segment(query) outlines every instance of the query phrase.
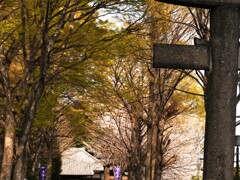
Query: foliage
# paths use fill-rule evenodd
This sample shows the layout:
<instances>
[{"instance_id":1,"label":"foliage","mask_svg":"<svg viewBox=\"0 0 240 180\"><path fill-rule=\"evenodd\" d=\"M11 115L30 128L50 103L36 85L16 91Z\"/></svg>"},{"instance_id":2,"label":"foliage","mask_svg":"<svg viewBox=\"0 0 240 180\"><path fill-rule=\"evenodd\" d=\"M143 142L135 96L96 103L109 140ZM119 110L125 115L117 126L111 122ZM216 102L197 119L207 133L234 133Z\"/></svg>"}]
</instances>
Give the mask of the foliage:
<instances>
[{"instance_id":1,"label":"foliage","mask_svg":"<svg viewBox=\"0 0 240 180\"><path fill-rule=\"evenodd\" d=\"M24 175L23 156L26 150L28 137L33 138L37 133L33 131L40 128L43 135L54 129L54 125L52 120L56 117L55 108L62 104L63 106L73 101L60 97L70 93L70 98L76 99L77 95L71 95L71 93L81 93L84 95L88 94L87 88L100 86L101 80L101 76L96 75L93 68L100 61L104 60L104 56L114 39L117 39L124 35L124 30L120 31L114 31L106 28L107 23L99 24L99 10L104 9L108 15L110 9L115 10L115 14L120 12L120 6L126 6L137 2L133 1L75 1L67 0L53 1L47 0L41 1L37 0L31 1L26 1L22 0L19 2L13 0L7 4L1 2L1 27L0 33L1 41L1 77L1 87L3 90L2 103L6 110L2 113L7 117L11 117L11 119L3 119L6 134L5 138L11 139L11 146L5 145L9 148L4 157L11 156L8 159L4 158L3 163L2 177L6 176L10 177L12 170L13 162L15 162L14 178L24 179ZM78 136L81 137L86 134L82 125L88 121L83 111L79 111L74 114L69 113L68 116L72 119L71 124L77 129L82 128ZM12 130L17 129L18 135ZM15 134L18 140L15 144ZM85 64L86 60L92 63ZM15 156L17 161L12 161ZM59 98L65 101L59 102ZM14 156L14 149L17 151ZM34 128L30 129L34 123ZM3 164L9 164L8 167ZM87 65L90 69L86 69Z\"/></svg>"},{"instance_id":2,"label":"foliage","mask_svg":"<svg viewBox=\"0 0 240 180\"><path fill-rule=\"evenodd\" d=\"M56 1L48 0L17 1L12 0L7 3L1 3L0 32L0 56L1 60L0 95L1 116L4 132L12 132L7 123L13 126L12 140L14 145L12 149L12 162L16 170L20 166L23 174L27 171L29 176L36 174L37 163L42 161L54 167L62 151L74 144L78 146L97 139L103 143L96 147L108 158L105 163L122 163L126 168L130 163L128 158L133 152L131 133L136 131L139 136L139 156L144 157L146 150L146 126L152 123L149 117L149 82L152 76L151 67L153 31L156 31L155 35L158 42L183 44L188 38L179 34L191 34L189 27L185 26L189 19L186 9L162 4L158 5L152 1L120 0L99 0L95 1L77 0L60 0ZM161 70L161 76L167 79L161 86L165 92L172 92L173 87L179 90L174 92L171 101L166 101L165 118L173 118L182 112L203 114L202 98L182 93L194 90L199 91L198 86L189 79L185 79L177 86L171 87L177 79L178 74L181 78L187 76L183 72L168 70ZM27 158L27 170L18 164L18 160L24 162L23 153ZM52 174L58 173L58 168L52 168ZM10 121L3 117L13 117ZM13 172L10 166L7 171ZM184 23L176 25L176 21Z\"/></svg>"},{"instance_id":3,"label":"foliage","mask_svg":"<svg viewBox=\"0 0 240 180\"><path fill-rule=\"evenodd\" d=\"M141 28L137 31L123 38L113 45L113 50L109 52L114 61L108 66L101 67L102 71L107 75L105 84L106 86L96 92L101 94L96 96L99 101L103 102L102 114L98 117L103 124L103 136L99 137L96 133L97 142L91 144L95 149L103 154L106 160L106 164L120 164L125 167L130 164L134 164L129 157L132 157L133 132L137 131L140 135L137 140L140 145L140 151L137 155L138 159L144 159L146 151L146 126L152 123L149 117L150 112L148 108L149 104L149 82L152 76L151 65L152 52L151 45L151 32L150 27L151 17L141 24ZM196 119L204 114L202 90L200 86L191 77L187 77L190 73L195 76L193 72L189 71L170 70L170 69L165 70L161 69L160 74L161 79L156 85L161 87L162 102L165 106L162 112L161 126L161 144L159 148L162 149L164 159L159 168L163 170L166 177L170 177L172 172L177 176L186 173L185 168L194 164L184 164L182 159L184 149L191 144L198 143L192 137L187 138L190 128L182 125L187 124L192 115L192 121L196 121L195 127L199 123ZM163 6L158 6L162 11L155 11L157 24L155 28L157 29L159 41L164 42L178 43L182 44L187 39L181 39L179 33L186 33L191 31L186 27L182 29L182 25L179 25L179 29L170 35L171 30L177 26L167 14L177 11L180 12L178 17L189 17L189 14L180 16L188 10L179 8L179 11L172 6ZM132 126L135 119L140 125L140 130ZM140 160L139 165L144 165ZM140 171L137 172L140 178Z\"/></svg>"}]
</instances>

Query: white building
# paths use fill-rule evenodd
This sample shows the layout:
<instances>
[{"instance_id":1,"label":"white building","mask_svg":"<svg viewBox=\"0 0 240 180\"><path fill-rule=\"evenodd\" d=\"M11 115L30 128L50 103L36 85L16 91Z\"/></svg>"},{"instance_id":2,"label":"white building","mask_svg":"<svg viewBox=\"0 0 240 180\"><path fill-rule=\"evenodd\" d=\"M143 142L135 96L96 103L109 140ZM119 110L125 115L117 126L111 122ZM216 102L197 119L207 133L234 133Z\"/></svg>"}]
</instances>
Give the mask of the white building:
<instances>
[{"instance_id":1,"label":"white building","mask_svg":"<svg viewBox=\"0 0 240 180\"><path fill-rule=\"evenodd\" d=\"M104 178L104 167L102 162L101 161L90 154L83 148L70 148L62 153L62 156L61 161L62 159L61 173L60 175L62 180L67 180L78 179L99 180L103 180Z\"/></svg>"}]
</instances>

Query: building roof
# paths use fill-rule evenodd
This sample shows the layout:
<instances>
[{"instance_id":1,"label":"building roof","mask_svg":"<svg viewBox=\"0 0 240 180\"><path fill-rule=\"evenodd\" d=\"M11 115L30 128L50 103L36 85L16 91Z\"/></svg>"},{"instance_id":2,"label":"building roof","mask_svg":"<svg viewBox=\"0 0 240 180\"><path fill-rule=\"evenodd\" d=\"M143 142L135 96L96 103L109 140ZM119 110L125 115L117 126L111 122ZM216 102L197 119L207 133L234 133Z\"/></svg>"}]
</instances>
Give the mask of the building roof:
<instances>
[{"instance_id":1,"label":"building roof","mask_svg":"<svg viewBox=\"0 0 240 180\"><path fill-rule=\"evenodd\" d=\"M87 152L86 152L84 148L70 148L62 153L62 159L61 175L93 175L94 173L94 171L102 171L104 170L103 163L98 159L93 156Z\"/></svg>"}]
</instances>

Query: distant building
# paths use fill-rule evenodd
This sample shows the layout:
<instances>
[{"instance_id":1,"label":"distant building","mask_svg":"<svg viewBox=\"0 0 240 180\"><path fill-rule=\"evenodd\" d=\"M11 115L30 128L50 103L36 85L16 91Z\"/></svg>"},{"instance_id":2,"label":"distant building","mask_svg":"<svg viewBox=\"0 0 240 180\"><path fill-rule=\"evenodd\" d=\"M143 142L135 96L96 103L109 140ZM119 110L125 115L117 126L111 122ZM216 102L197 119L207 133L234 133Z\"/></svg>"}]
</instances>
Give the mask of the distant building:
<instances>
[{"instance_id":1,"label":"distant building","mask_svg":"<svg viewBox=\"0 0 240 180\"><path fill-rule=\"evenodd\" d=\"M82 180L104 180L104 167L102 162L98 159L93 156L89 153L83 148L70 148L62 153L62 161L61 172L60 174L61 180L77 180L75 179Z\"/></svg>"}]
</instances>

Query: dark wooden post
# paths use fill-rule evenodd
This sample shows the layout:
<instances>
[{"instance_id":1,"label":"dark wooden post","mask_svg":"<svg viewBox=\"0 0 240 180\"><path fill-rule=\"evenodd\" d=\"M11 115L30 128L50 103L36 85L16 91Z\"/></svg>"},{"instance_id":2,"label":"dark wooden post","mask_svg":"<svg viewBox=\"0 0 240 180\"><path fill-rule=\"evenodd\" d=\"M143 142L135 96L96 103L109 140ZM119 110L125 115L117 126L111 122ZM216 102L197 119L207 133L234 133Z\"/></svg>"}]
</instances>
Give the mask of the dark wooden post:
<instances>
[{"instance_id":1,"label":"dark wooden post","mask_svg":"<svg viewBox=\"0 0 240 180\"><path fill-rule=\"evenodd\" d=\"M239 8L240 2L239 0L156 0L159 1L173 4L180 5L196 7L205 8L210 8L218 6L229 5L231 5L238 6Z\"/></svg>"},{"instance_id":2,"label":"dark wooden post","mask_svg":"<svg viewBox=\"0 0 240 180\"><path fill-rule=\"evenodd\" d=\"M211 25L210 23L211 33L210 38L212 46L211 56L212 58L212 71L211 71L208 79L207 94L206 121L205 141L204 158L204 179L209 180L229 180L233 179L234 152L235 138L235 128L237 84L238 50L239 45L238 43L239 33L238 16L239 16L237 7L225 6L220 6L211 10Z\"/></svg>"},{"instance_id":3,"label":"dark wooden post","mask_svg":"<svg viewBox=\"0 0 240 180\"><path fill-rule=\"evenodd\" d=\"M236 180L239 180L239 147L237 144L236 149Z\"/></svg>"}]
</instances>

